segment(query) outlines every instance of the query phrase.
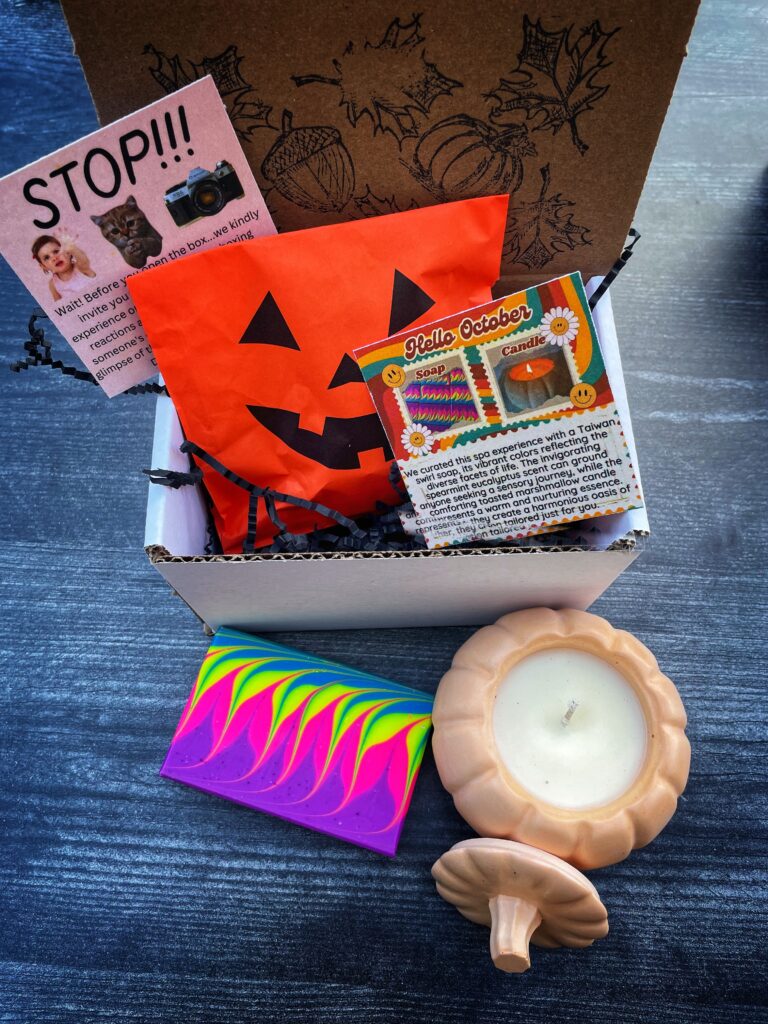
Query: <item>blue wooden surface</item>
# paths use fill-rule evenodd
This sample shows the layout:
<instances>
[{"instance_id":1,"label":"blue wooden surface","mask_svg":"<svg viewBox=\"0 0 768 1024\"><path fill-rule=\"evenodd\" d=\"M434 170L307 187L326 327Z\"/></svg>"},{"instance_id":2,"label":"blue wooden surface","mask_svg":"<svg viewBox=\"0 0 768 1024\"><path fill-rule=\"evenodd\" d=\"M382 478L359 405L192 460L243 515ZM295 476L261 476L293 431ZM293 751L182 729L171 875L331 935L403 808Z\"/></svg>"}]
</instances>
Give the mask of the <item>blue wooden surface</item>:
<instances>
[{"instance_id":1,"label":"blue wooden surface","mask_svg":"<svg viewBox=\"0 0 768 1024\"><path fill-rule=\"evenodd\" d=\"M397 857L394 862L160 780L157 772L206 644L198 624L144 560L142 534L153 412L151 399L104 400L95 389L37 370L20 377L2 371L2 682L0 686L0 1022L71 1024L121 1021L208 1022L545 1022L754 1021L766 1019L766 709L765 649L767 268L766 21L764 4L705 0L637 216L644 241L613 293L654 537L641 559L594 607L616 624L640 635L678 685L689 711L693 758L691 780L678 814L659 840L615 867L590 873L610 913L611 935L586 952L535 952L534 969L522 977L504 977L489 964L486 932L468 923L435 895L428 867L452 843L468 835L427 756ZM57 5L0 1L1 173L6 173L96 127L94 112ZM469 629L284 635L276 639L432 690ZM6 364L19 356L31 300L5 266L1 268L0 360Z\"/></svg>"}]
</instances>

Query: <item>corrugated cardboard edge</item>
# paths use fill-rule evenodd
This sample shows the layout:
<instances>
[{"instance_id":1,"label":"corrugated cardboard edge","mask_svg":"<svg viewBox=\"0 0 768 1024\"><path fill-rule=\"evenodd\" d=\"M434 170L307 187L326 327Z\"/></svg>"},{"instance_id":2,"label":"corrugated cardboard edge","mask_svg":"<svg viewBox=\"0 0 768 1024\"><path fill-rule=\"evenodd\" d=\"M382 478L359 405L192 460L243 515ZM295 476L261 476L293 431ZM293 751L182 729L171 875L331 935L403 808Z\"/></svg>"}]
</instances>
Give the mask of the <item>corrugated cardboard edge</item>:
<instances>
[{"instance_id":1,"label":"corrugated cardboard edge","mask_svg":"<svg viewBox=\"0 0 768 1024\"><path fill-rule=\"evenodd\" d=\"M591 549L573 545L534 547L499 546L480 548L467 548L457 547L432 550L421 549L405 551L322 552L227 554L188 556L173 555L162 545L149 545L144 549L152 565L163 563L200 563L223 562L278 561L316 561L362 559L391 559L461 557L481 555L542 554L567 552L593 554ZM633 551L648 532L636 530L612 544L607 551Z\"/></svg>"}]
</instances>

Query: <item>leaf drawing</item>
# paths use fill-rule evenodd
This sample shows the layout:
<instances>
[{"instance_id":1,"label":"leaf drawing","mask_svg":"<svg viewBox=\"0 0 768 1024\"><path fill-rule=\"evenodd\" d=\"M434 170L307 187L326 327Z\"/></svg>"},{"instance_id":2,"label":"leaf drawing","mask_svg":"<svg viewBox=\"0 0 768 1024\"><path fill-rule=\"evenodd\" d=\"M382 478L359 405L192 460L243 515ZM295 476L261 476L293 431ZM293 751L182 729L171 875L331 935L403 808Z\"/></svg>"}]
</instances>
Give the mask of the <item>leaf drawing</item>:
<instances>
[{"instance_id":1,"label":"leaf drawing","mask_svg":"<svg viewBox=\"0 0 768 1024\"><path fill-rule=\"evenodd\" d=\"M425 39L421 34L420 15L415 14L406 25L397 18L391 22L380 42L374 45L367 41L361 47L349 42L340 59L334 59L335 77L315 74L291 76L296 85L322 84L336 86L341 90L341 105L345 106L349 123L355 127L362 116L371 118L374 132L391 132L401 144L404 138L418 136L417 117L428 113L435 99L463 86L461 82L448 78L426 58Z\"/></svg>"},{"instance_id":2,"label":"leaf drawing","mask_svg":"<svg viewBox=\"0 0 768 1024\"><path fill-rule=\"evenodd\" d=\"M396 213L418 208L412 197L405 207L399 203L394 195L387 197L378 197L367 185L365 193L354 198L354 203L360 217L365 217Z\"/></svg>"},{"instance_id":3,"label":"leaf drawing","mask_svg":"<svg viewBox=\"0 0 768 1024\"><path fill-rule=\"evenodd\" d=\"M548 196L550 181L550 169L548 164L540 169L542 184L538 198L533 202L511 208L503 252L504 259L521 264L532 270L537 270L548 264L556 254L574 249L578 246L591 244L588 236L590 229L572 223L572 213L568 210L574 203L562 197L560 193Z\"/></svg>"},{"instance_id":4,"label":"leaf drawing","mask_svg":"<svg viewBox=\"0 0 768 1024\"><path fill-rule=\"evenodd\" d=\"M189 84L198 78L195 72L195 66L190 62L186 62L187 66L185 69L183 60L177 55L170 58L161 51L157 50L151 43L147 43L144 47L143 53L152 55L157 61L155 66L149 68L150 74L166 93L169 94Z\"/></svg>"},{"instance_id":5,"label":"leaf drawing","mask_svg":"<svg viewBox=\"0 0 768 1024\"><path fill-rule=\"evenodd\" d=\"M210 74L213 78L219 92L223 96L250 91L252 87L242 76L240 72L240 64L244 58L238 56L237 47L233 44L220 54L212 58L204 57L199 65L194 65L199 77Z\"/></svg>"},{"instance_id":6,"label":"leaf drawing","mask_svg":"<svg viewBox=\"0 0 768 1024\"><path fill-rule=\"evenodd\" d=\"M199 64L180 58L178 54L171 57L147 43L142 52L153 55L157 64L149 68L150 74L166 93L171 93L205 76L210 74L224 102L235 131L241 139L248 139L255 129L261 127L271 127L268 120L271 107L260 100L251 84L244 79L240 71L240 64L244 58L238 55L237 46L233 44L221 53L211 58L204 57Z\"/></svg>"},{"instance_id":7,"label":"leaf drawing","mask_svg":"<svg viewBox=\"0 0 768 1024\"><path fill-rule=\"evenodd\" d=\"M534 25L525 14L523 24L523 45L518 57L518 65L489 96L497 102L490 115L490 120L499 125L518 123L522 119L534 119L533 130L550 130L556 135L565 124L569 126L573 142L582 156L589 146L579 137L577 119L592 108L607 92L610 85L597 83L596 79L612 63L606 59L605 48L608 41L619 29L604 33L598 20L585 27L571 45L573 26L552 33L543 29L540 20Z\"/></svg>"}]
</instances>

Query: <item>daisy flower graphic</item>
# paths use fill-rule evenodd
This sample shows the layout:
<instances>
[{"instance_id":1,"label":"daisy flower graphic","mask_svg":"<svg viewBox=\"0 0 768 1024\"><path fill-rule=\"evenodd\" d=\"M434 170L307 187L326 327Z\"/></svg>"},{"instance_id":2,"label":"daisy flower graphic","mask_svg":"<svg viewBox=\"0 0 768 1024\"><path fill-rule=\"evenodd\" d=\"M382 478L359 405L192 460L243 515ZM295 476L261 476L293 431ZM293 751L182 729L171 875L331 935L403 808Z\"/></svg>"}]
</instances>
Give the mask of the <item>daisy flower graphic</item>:
<instances>
[{"instance_id":1,"label":"daisy flower graphic","mask_svg":"<svg viewBox=\"0 0 768 1024\"><path fill-rule=\"evenodd\" d=\"M411 428L406 428L402 433L401 438L401 442L406 451L410 454L415 456L428 454L431 451L434 439L432 431L427 427L420 424L414 423Z\"/></svg>"},{"instance_id":2,"label":"daisy flower graphic","mask_svg":"<svg viewBox=\"0 0 768 1024\"><path fill-rule=\"evenodd\" d=\"M541 322L541 334L546 341L555 345L560 346L575 339L579 329L579 320L569 307L555 307L544 315Z\"/></svg>"}]
</instances>

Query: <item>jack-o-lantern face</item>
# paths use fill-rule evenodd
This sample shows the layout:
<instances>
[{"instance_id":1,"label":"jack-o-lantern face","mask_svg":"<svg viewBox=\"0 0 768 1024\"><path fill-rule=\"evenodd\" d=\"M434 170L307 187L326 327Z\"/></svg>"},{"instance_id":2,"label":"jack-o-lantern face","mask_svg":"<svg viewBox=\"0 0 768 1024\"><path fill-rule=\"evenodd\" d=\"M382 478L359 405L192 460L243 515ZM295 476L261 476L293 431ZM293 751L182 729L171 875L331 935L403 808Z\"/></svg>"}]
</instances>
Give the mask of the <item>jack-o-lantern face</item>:
<instances>
[{"instance_id":1,"label":"jack-o-lantern face","mask_svg":"<svg viewBox=\"0 0 768 1024\"><path fill-rule=\"evenodd\" d=\"M233 472L256 484L325 505L352 517L373 510L378 502L392 505L398 500L389 480L390 448L352 353L359 346L489 300L491 287L498 275L507 201L502 195L228 245L129 278L129 286L187 437ZM223 548L230 553L241 551L247 528L248 494L208 466L202 466ZM291 505L277 506L289 530L302 533L328 523L322 517ZM265 514L256 531L258 543L268 542L275 529Z\"/></svg>"},{"instance_id":2,"label":"jack-o-lantern face","mask_svg":"<svg viewBox=\"0 0 768 1024\"><path fill-rule=\"evenodd\" d=\"M253 404L247 407L259 423L297 453L332 470L355 470L360 468L360 453L382 449L388 459L393 457L377 412L367 412L360 415L336 416L326 415L321 433L300 427L299 411ZM267 293L240 340L241 344L261 344L300 350L300 345L282 314L271 292ZM391 300L388 333L393 334L413 324L433 307L435 301L416 284L395 268ZM350 384L365 386L358 365L346 350L341 357L326 386L330 390ZM323 378L318 381L318 391L322 390Z\"/></svg>"}]
</instances>

